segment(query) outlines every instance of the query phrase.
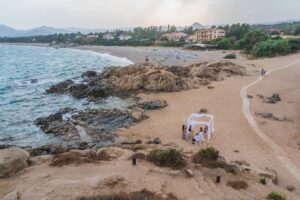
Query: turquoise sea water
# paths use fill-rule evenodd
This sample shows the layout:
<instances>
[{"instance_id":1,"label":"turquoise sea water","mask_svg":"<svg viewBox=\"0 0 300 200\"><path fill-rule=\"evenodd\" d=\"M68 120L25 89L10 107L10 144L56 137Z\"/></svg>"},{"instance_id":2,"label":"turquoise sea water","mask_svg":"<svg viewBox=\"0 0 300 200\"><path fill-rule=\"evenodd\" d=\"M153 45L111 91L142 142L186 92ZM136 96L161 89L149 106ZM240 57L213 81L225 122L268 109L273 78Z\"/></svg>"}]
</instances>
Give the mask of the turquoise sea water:
<instances>
[{"instance_id":1,"label":"turquoise sea water","mask_svg":"<svg viewBox=\"0 0 300 200\"><path fill-rule=\"evenodd\" d=\"M132 62L126 59L114 57L109 55L70 49L59 49L39 47L16 46L10 45L0 45L0 144L39 146L48 143L57 142L56 139L41 132L39 128L34 125L34 120L39 117L46 116L55 112L61 108L68 107L80 109L86 107L87 102L83 100L77 100L68 95L46 94L45 90L55 83L71 78L75 78L75 81L80 81L80 76L82 72L89 70L101 71L103 67L115 65L121 66L130 64ZM111 97L98 104L89 104L88 107L111 108L122 108L127 106L127 103L116 97ZM38 83L32 83L31 79L37 79Z\"/></svg>"}]
</instances>

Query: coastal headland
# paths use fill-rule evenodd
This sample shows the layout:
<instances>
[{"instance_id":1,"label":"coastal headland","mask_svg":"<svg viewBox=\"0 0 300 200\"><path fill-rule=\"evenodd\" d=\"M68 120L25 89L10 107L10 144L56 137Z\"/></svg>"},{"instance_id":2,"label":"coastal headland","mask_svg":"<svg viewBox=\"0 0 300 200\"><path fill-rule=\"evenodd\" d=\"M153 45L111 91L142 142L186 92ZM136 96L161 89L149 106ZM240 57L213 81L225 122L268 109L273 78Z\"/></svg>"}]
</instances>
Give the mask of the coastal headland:
<instances>
[{"instance_id":1,"label":"coastal headland","mask_svg":"<svg viewBox=\"0 0 300 200\"><path fill-rule=\"evenodd\" d=\"M87 199L101 195L122 192L129 193L146 189L158 195L157 199L184 199L189 200L208 199L265 199L270 192L277 191L285 194L289 200L299 199L300 182L287 166L281 162L276 151L267 143L259 137L243 113L243 101L240 95L241 89L255 81L260 75L261 67L269 71L293 63L290 67L275 71L247 90L247 97L250 103L250 111L260 129L286 153L282 154L293 163L295 168L300 168L299 148L300 140L298 136L299 124L299 84L300 62L294 62L300 59L300 53L280 57L254 60L249 60L237 52L237 59L228 60L222 58L229 52L217 51L188 51L175 48L135 47L110 47L80 46L75 49L99 52L127 58L136 64L125 67L110 67L98 74L91 71L83 74L83 83L74 83L70 80L51 87L47 92L71 95L75 98L86 98L93 101L113 95L123 98L132 98L135 103L125 111L113 110L96 110L90 109L82 111L65 109L46 118L37 119L36 123L48 134L54 134L68 141L86 139L77 144L77 148L69 148L59 145L36 149L24 148L25 152L13 150L4 154L18 157L27 163L19 162L15 165L20 167L4 174L0 181L0 197L4 199ZM215 131L210 143L192 144L191 140L182 140L181 128L191 114L201 110L215 116ZM154 150L163 150L174 149L182 155L184 167L158 165L151 156ZM196 162L195 156L198 151L212 146L219 151L218 166ZM89 145L109 138L112 132L121 140L105 147ZM281 100L269 103L273 94L279 94ZM105 137L98 132L108 130ZM132 166L133 158L137 159L137 164ZM146 56L150 61L144 63ZM220 182L215 181L220 176Z\"/></svg>"}]
</instances>

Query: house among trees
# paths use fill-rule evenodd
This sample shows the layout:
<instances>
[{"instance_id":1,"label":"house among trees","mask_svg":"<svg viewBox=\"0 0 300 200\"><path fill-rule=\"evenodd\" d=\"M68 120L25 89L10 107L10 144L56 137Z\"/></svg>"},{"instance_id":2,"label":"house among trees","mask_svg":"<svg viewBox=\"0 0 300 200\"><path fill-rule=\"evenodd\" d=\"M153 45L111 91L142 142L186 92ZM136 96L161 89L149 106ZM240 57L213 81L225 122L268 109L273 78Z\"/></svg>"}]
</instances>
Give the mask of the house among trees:
<instances>
[{"instance_id":1,"label":"house among trees","mask_svg":"<svg viewBox=\"0 0 300 200\"><path fill-rule=\"evenodd\" d=\"M120 39L118 40L125 41L126 41L132 38L130 35L121 34L121 36L120 34L118 38Z\"/></svg>"},{"instance_id":2,"label":"house among trees","mask_svg":"<svg viewBox=\"0 0 300 200\"><path fill-rule=\"evenodd\" d=\"M205 43L215 39L217 38L224 37L225 35L225 30L216 28L211 28L209 29L203 29L197 30L195 31L196 41L201 43Z\"/></svg>"},{"instance_id":3,"label":"house among trees","mask_svg":"<svg viewBox=\"0 0 300 200\"><path fill-rule=\"evenodd\" d=\"M182 40L180 39L185 40L188 36L188 35L184 33L180 32L175 32L173 33L165 34L161 36L161 40L177 41Z\"/></svg>"},{"instance_id":4,"label":"house among trees","mask_svg":"<svg viewBox=\"0 0 300 200\"><path fill-rule=\"evenodd\" d=\"M94 34L89 34L85 36L88 38L98 38L98 35Z\"/></svg>"},{"instance_id":5,"label":"house among trees","mask_svg":"<svg viewBox=\"0 0 300 200\"><path fill-rule=\"evenodd\" d=\"M115 35L110 33L103 35L103 39L108 40L114 40L115 39Z\"/></svg>"}]
</instances>

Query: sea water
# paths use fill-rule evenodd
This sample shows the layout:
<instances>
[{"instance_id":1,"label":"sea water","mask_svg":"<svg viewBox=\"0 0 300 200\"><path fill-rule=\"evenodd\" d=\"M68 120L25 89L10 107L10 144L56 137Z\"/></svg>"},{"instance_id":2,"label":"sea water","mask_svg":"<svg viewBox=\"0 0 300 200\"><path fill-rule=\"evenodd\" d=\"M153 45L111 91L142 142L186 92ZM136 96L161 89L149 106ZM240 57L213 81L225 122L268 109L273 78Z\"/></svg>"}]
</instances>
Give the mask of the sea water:
<instances>
[{"instance_id":1,"label":"sea water","mask_svg":"<svg viewBox=\"0 0 300 200\"><path fill-rule=\"evenodd\" d=\"M111 97L104 100L100 103L89 103L85 100L74 99L70 95L60 94L46 94L45 90L54 84L67 79L72 79L79 82L81 73L91 69L100 72L104 67L111 66L124 66L132 63L128 59L115 57L107 54L101 54L85 51L64 48L58 49L47 47L35 47L8 45L0 45L0 145L37 146L43 145L48 143L59 142L53 136L44 133L34 124L34 120L40 117L44 117L54 113L60 109L67 107L81 109L86 107L107 108L117 108L122 109L127 106L127 102L115 97ZM37 82L33 81L35 78Z\"/></svg>"}]
</instances>

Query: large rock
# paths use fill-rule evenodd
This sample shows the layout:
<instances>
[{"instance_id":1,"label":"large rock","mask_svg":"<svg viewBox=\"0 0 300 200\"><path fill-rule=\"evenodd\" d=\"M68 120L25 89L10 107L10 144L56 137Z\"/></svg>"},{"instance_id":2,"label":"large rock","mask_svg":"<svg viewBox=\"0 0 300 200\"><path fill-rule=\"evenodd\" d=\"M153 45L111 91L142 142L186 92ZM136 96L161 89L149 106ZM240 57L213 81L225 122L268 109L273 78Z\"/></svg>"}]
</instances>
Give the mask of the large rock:
<instances>
[{"instance_id":1,"label":"large rock","mask_svg":"<svg viewBox=\"0 0 300 200\"><path fill-rule=\"evenodd\" d=\"M161 109L167 106L167 102L163 100L156 100L152 101L147 101L139 103L138 102L138 107L139 107L146 110L154 110Z\"/></svg>"},{"instance_id":2,"label":"large rock","mask_svg":"<svg viewBox=\"0 0 300 200\"><path fill-rule=\"evenodd\" d=\"M243 75L246 73L245 68L230 62L213 62L215 63L202 62L185 67L179 66L162 66L149 63L141 64L135 64L124 67L111 67L104 69L102 73L98 75L93 72L89 72L83 76L87 77L83 82L72 86L70 82L63 82L52 87L47 91L56 92L64 92L68 89L73 96L79 98L88 98L93 99L105 96L117 96L124 97L141 92L172 92L197 88L202 85L206 85L210 83L210 81L221 80L228 76L235 75Z\"/></svg>"},{"instance_id":3,"label":"large rock","mask_svg":"<svg viewBox=\"0 0 300 200\"><path fill-rule=\"evenodd\" d=\"M68 91L69 86L73 84L74 82L71 80L67 80L62 82L61 82L52 86L48 89L45 91L48 93L63 93L67 91Z\"/></svg>"},{"instance_id":4,"label":"large rock","mask_svg":"<svg viewBox=\"0 0 300 200\"><path fill-rule=\"evenodd\" d=\"M6 149L0 150L0 177L7 177L15 175L15 174L21 170L22 170L28 166L27 161L30 156L28 152L19 148L10 148Z\"/></svg>"}]
</instances>

